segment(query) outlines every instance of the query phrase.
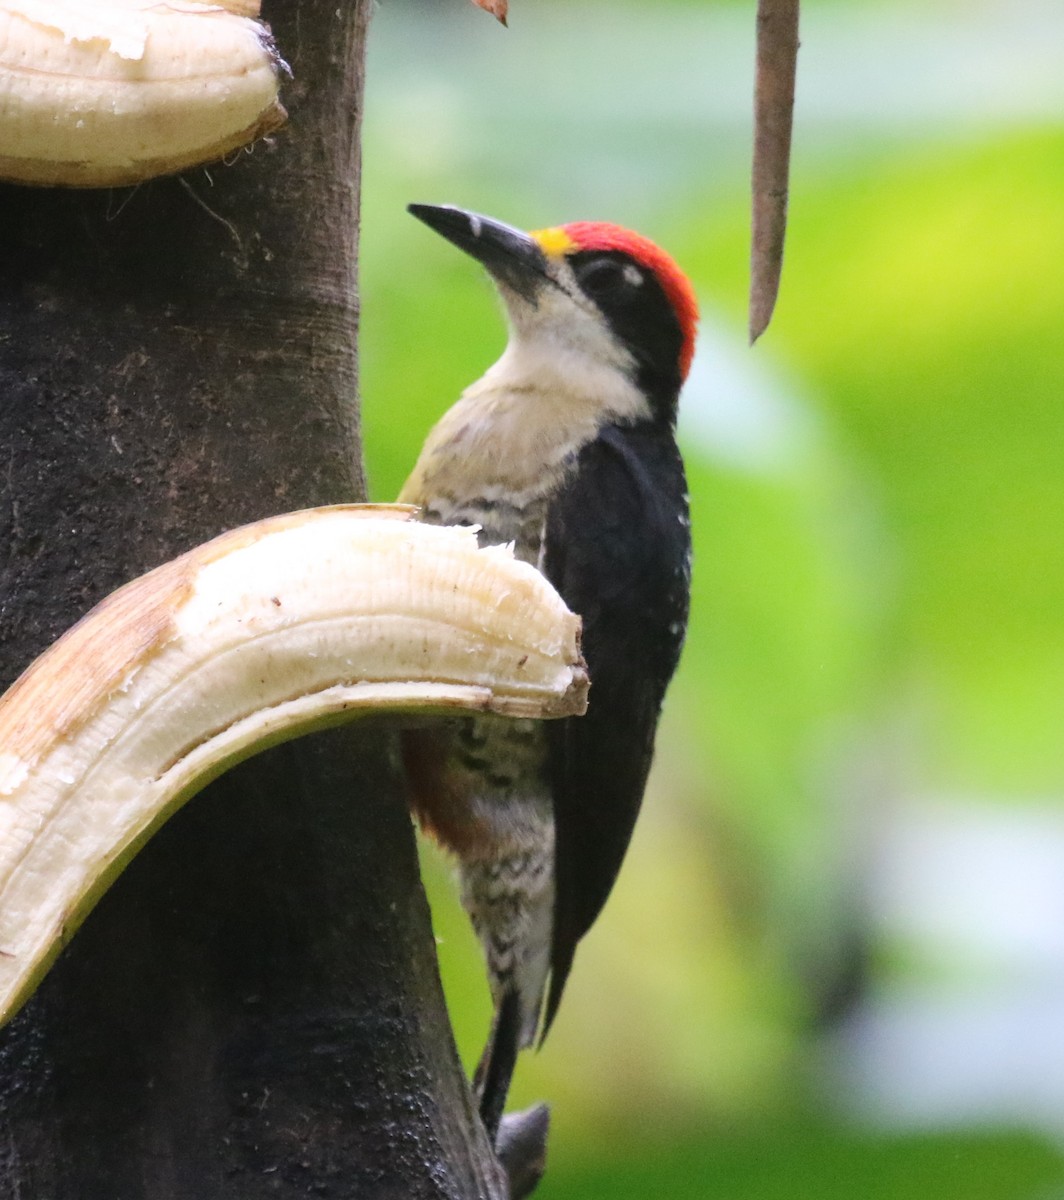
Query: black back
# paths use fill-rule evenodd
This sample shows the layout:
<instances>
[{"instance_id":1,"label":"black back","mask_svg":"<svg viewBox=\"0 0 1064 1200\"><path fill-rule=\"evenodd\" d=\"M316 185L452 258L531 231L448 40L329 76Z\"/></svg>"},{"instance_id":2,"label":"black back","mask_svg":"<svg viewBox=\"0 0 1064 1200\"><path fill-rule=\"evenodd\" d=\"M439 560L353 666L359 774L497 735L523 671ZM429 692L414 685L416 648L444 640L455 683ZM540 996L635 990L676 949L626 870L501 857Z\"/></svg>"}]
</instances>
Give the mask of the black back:
<instances>
[{"instance_id":1,"label":"black back","mask_svg":"<svg viewBox=\"0 0 1064 1200\"><path fill-rule=\"evenodd\" d=\"M690 537L685 476L671 421L662 419L627 427L609 426L580 451L576 472L550 506L547 523L544 571L570 607L584 619L583 649L591 682L587 715L548 723L556 832L556 889L551 981L543 1025L544 1037L556 1013L577 945L602 910L623 860L643 798L661 704L682 647L689 605Z\"/></svg>"}]
</instances>

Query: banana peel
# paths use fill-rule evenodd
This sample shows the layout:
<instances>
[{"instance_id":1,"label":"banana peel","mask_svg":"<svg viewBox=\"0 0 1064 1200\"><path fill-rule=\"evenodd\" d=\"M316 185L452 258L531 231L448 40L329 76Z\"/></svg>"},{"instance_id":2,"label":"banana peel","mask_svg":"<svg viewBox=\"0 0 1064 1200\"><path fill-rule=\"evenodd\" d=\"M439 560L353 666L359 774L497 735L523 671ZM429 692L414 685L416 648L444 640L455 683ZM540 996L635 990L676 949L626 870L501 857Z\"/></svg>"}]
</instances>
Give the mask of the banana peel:
<instances>
[{"instance_id":1,"label":"banana peel","mask_svg":"<svg viewBox=\"0 0 1064 1200\"><path fill-rule=\"evenodd\" d=\"M219 159L279 127L287 117L279 99L279 81L286 68L258 16L258 0L0 0L0 179L26 185L92 187L129 185Z\"/></svg>"},{"instance_id":2,"label":"banana peel","mask_svg":"<svg viewBox=\"0 0 1064 1200\"><path fill-rule=\"evenodd\" d=\"M478 549L475 530L421 525L409 507L365 505L313 509L260 521L217 538L141 577L108 597L33 663L0 700L0 1025L16 1013L98 898L145 841L181 804L230 766L266 747L313 729L362 717L477 711L537 719L583 712L589 683L579 649L580 622L541 574L502 546Z\"/></svg>"}]
</instances>

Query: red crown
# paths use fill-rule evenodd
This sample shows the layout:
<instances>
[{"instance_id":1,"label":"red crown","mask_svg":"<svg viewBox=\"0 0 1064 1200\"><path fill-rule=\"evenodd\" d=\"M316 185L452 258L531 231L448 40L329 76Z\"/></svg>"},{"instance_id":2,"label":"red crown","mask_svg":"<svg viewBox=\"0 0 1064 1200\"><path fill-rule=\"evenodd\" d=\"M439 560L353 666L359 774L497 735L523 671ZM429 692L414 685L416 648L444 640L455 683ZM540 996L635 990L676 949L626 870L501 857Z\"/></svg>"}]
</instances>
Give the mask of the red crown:
<instances>
[{"instance_id":1,"label":"red crown","mask_svg":"<svg viewBox=\"0 0 1064 1200\"><path fill-rule=\"evenodd\" d=\"M662 287L675 312L680 325L683 339L679 363L682 379L687 377L694 351L695 335L698 318L698 303L693 287L672 257L648 239L630 230L613 224L600 222L572 222L561 227L564 232L580 250L621 251L653 273Z\"/></svg>"}]
</instances>

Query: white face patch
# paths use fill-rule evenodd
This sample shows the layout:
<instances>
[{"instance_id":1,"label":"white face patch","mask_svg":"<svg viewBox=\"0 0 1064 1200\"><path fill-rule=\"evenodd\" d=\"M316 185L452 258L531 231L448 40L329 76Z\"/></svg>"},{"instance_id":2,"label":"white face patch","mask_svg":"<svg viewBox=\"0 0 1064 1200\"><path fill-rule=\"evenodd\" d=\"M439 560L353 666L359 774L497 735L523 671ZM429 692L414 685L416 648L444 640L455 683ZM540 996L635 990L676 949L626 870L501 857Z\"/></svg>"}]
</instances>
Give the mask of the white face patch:
<instances>
[{"instance_id":1,"label":"white face patch","mask_svg":"<svg viewBox=\"0 0 1064 1200\"><path fill-rule=\"evenodd\" d=\"M628 377L633 366L632 356L616 339L600 310L582 291L568 262L563 259L549 260L548 273L555 286L546 285L539 290L534 304L502 284L499 288L509 315L513 341L526 346L536 343L566 357L570 371L574 368L573 358L579 359L589 369L603 369Z\"/></svg>"},{"instance_id":2,"label":"white face patch","mask_svg":"<svg viewBox=\"0 0 1064 1200\"><path fill-rule=\"evenodd\" d=\"M641 286L644 282L644 278L643 274L634 264L626 263L623 268L623 277L628 284L634 287Z\"/></svg>"},{"instance_id":3,"label":"white face patch","mask_svg":"<svg viewBox=\"0 0 1064 1200\"><path fill-rule=\"evenodd\" d=\"M634 422L650 416L648 400L632 379L632 357L616 343L600 318L581 311L569 296L559 290L550 304L550 315L536 309L542 320L514 320L510 339L502 357L464 396L474 403L491 403L513 411L515 440L522 448L514 450L531 464L540 456L553 457L552 447L559 443L571 448L594 436L605 421ZM498 413L493 414L497 429Z\"/></svg>"}]
</instances>

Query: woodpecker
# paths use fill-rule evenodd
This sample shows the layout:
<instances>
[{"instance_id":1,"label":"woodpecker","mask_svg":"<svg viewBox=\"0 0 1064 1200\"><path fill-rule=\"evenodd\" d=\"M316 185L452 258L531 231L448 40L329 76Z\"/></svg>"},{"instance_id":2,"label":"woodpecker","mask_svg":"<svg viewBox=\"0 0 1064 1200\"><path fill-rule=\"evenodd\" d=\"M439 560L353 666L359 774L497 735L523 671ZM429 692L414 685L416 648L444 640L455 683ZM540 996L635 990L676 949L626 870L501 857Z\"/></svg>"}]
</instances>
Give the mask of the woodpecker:
<instances>
[{"instance_id":1,"label":"woodpecker","mask_svg":"<svg viewBox=\"0 0 1064 1200\"><path fill-rule=\"evenodd\" d=\"M686 483L675 431L679 393L692 359L698 310L693 288L673 260L648 239L613 224L582 221L528 233L458 207L417 204L408 211L482 264L497 285L508 319L509 341L500 359L450 407L431 432L399 499L418 506L424 522L478 526L480 545L512 543L516 556L538 566L583 621L583 650L591 682L587 715L546 723L479 716L404 735L404 757L414 811L422 827L458 858L463 901L485 950L495 1010L492 1032L476 1076L483 1122L494 1137L519 1051L546 1034L556 1014L578 943L594 922L613 887L642 802L661 705L683 644L689 604L690 534Z\"/></svg>"}]
</instances>

